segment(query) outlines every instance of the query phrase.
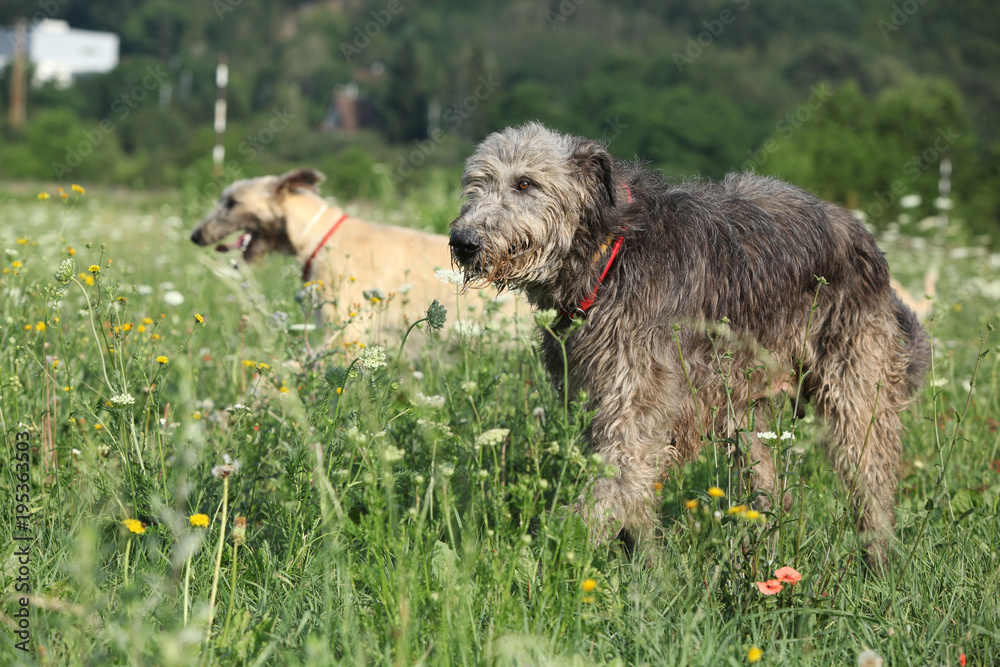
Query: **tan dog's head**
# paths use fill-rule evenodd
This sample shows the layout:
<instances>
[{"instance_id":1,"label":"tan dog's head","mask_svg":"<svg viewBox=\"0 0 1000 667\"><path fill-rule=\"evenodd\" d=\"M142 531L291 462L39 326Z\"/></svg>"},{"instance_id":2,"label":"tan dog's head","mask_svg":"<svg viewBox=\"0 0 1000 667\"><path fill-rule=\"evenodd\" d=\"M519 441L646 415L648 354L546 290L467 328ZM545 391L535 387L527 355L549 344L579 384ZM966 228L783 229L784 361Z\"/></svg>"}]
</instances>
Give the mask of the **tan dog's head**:
<instances>
[{"instance_id":1,"label":"tan dog's head","mask_svg":"<svg viewBox=\"0 0 1000 667\"><path fill-rule=\"evenodd\" d=\"M221 193L212 212L198 224L191 236L192 241L203 246L217 243L216 250L222 252L239 249L245 261L251 262L270 252L295 253L287 232L287 223L284 203L288 196L301 189L317 190L316 185L325 180L325 175L315 170L301 167L279 176L267 176L236 181L230 185ZM223 239L236 232L242 232L235 241L228 243L219 243Z\"/></svg>"}]
</instances>

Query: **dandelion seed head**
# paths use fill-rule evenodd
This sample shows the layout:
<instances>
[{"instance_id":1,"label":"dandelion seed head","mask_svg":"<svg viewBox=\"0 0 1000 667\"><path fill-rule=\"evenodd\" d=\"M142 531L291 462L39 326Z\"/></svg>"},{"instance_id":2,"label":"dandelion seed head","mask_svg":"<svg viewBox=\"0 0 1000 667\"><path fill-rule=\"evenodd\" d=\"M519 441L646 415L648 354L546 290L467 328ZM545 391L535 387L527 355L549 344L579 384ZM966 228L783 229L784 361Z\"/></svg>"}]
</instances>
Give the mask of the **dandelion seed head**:
<instances>
[{"instance_id":1,"label":"dandelion seed head","mask_svg":"<svg viewBox=\"0 0 1000 667\"><path fill-rule=\"evenodd\" d=\"M858 655L858 667L883 667L883 659L876 651L870 650L865 650Z\"/></svg>"}]
</instances>

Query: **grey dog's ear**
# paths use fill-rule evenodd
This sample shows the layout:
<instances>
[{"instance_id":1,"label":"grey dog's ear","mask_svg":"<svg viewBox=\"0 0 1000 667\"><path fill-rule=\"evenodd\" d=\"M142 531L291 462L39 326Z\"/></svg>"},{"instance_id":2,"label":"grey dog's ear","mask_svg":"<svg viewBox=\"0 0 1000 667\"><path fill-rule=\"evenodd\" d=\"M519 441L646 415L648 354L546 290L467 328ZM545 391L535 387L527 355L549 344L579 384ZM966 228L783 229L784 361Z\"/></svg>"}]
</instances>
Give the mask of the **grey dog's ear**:
<instances>
[{"instance_id":1,"label":"grey dog's ear","mask_svg":"<svg viewBox=\"0 0 1000 667\"><path fill-rule=\"evenodd\" d=\"M278 177L278 181L274 186L274 191L276 195L286 194L300 188L306 188L317 190L316 185L322 182L326 179L325 175L316 170L308 168L299 168L290 171Z\"/></svg>"},{"instance_id":2,"label":"grey dog's ear","mask_svg":"<svg viewBox=\"0 0 1000 667\"><path fill-rule=\"evenodd\" d=\"M582 138L575 148L572 157L581 171L606 195L608 203L612 208L616 205L617 191L614 174L614 159L606 149L596 142Z\"/></svg>"}]
</instances>

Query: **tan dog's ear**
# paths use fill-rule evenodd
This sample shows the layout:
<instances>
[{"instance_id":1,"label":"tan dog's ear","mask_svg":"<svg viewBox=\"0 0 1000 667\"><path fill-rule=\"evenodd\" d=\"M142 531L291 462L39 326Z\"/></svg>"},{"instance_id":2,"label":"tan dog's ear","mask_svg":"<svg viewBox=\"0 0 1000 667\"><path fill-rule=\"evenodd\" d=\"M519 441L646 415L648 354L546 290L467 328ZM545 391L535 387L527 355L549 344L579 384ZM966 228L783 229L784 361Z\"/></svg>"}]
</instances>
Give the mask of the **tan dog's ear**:
<instances>
[{"instance_id":1,"label":"tan dog's ear","mask_svg":"<svg viewBox=\"0 0 1000 667\"><path fill-rule=\"evenodd\" d=\"M278 180L274 187L274 191L275 195L279 196L290 193L299 188L307 188L317 191L316 185L322 182L326 179L325 175L316 170L308 168L299 168L290 171L278 177Z\"/></svg>"}]
</instances>

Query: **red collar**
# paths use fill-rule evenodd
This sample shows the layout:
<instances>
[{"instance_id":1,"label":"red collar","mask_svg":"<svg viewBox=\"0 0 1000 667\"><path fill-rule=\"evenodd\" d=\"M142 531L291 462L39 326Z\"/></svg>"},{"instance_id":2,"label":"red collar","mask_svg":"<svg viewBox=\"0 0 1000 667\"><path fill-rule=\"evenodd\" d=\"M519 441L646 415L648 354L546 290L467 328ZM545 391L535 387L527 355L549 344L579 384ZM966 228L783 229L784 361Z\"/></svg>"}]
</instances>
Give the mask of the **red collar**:
<instances>
[{"instance_id":1,"label":"red collar","mask_svg":"<svg viewBox=\"0 0 1000 667\"><path fill-rule=\"evenodd\" d=\"M302 272L302 282L308 282L312 264L319 252L337 230L342 223L349 217L345 212L328 231L304 264Z\"/></svg>"},{"instance_id":2,"label":"red collar","mask_svg":"<svg viewBox=\"0 0 1000 667\"><path fill-rule=\"evenodd\" d=\"M619 235L613 244L610 256L597 284L589 297L584 298L575 309L569 312L560 310L560 314L571 319L585 315L586 311L591 307L596 299L598 291L609 271L620 250L624 237ZM633 198L632 193L628 185L623 182L622 184L626 191L628 203L633 203ZM604 252L610 242L610 237L601 247L595 258L595 263Z\"/></svg>"}]
</instances>

